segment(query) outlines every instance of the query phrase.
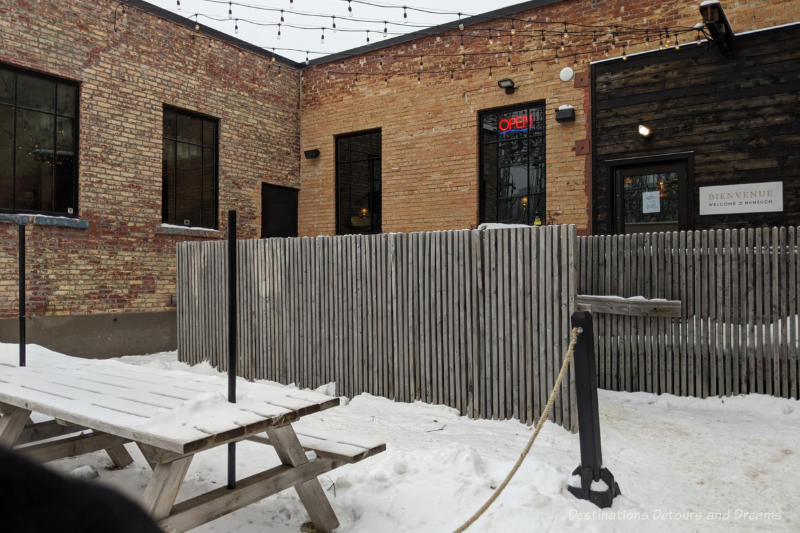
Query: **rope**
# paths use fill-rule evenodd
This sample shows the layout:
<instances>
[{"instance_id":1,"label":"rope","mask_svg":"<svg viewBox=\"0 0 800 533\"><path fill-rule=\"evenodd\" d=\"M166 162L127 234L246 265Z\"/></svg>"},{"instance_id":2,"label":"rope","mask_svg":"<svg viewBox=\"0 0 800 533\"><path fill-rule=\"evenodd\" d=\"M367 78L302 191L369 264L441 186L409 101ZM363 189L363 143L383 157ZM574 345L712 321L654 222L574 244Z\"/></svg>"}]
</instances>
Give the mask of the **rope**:
<instances>
[{"instance_id":1,"label":"rope","mask_svg":"<svg viewBox=\"0 0 800 533\"><path fill-rule=\"evenodd\" d=\"M582 332L582 328L573 328L571 331L570 342L559 374L545 408L538 421L533 434L513 467L501 484L497 488L487 501L463 524L454 531L454 533L462 533L472 525L492 504L499 496L516 473L529 452L551 410L572 357L578 336Z\"/></svg>"}]
</instances>

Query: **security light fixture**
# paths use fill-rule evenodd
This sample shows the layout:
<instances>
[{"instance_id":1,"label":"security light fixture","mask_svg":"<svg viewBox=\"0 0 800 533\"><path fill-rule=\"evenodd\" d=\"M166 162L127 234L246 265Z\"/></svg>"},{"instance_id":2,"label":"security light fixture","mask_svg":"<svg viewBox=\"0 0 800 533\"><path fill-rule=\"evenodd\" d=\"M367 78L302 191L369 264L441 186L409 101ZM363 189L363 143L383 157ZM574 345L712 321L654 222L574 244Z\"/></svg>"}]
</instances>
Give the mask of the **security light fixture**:
<instances>
[{"instance_id":1,"label":"security light fixture","mask_svg":"<svg viewBox=\"0 0 800 533\"><path fill-rule=\"evenodd\" d=\"M304 151L304 155L306 159L314 159L320 156L320 150L318 149L311 149L313 150L308 150Z\"/></svg>"},{"instance_id":2,"label":"security light fixture","mask_svg":"<svg viewBox=\"0 0 800 533\"><path fill-rule=\"evenodd\" d=\"M513 94L518 87L512 79L506 78L498 81L498 86L504 89L507 94Z\"/></svg>"},{"instance_id":3,"label":"security light fixture","mask_svg":"<svg viewBox=\"0 0 800 533\"><path fill-rule=\"evenodd\" d=\"M650 136L652 132L650 128L642 124L638 124L638 132L641 136L646 138Z\"/></svg>"}]
</instances>

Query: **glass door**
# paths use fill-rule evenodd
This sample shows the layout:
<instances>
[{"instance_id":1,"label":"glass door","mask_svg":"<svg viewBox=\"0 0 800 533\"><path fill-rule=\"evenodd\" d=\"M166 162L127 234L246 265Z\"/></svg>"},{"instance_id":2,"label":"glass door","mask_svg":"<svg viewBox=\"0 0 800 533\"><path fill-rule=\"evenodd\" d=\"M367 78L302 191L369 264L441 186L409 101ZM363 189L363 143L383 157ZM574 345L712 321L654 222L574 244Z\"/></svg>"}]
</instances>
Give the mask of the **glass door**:
<instances>
[{"instance_id":1,"label":"glass door","mask_svg":"<svg viewBox=\"0 0 800 533\"><path fill-rule=\"evenodd\" d=\"M685 161L671 161L671 162L619 167L614 169L615 187L614 204L616 233L634 233L672 231L686 228L686 213L688 208L686 184L687 165Z\"/></svg>"}]
</instances>

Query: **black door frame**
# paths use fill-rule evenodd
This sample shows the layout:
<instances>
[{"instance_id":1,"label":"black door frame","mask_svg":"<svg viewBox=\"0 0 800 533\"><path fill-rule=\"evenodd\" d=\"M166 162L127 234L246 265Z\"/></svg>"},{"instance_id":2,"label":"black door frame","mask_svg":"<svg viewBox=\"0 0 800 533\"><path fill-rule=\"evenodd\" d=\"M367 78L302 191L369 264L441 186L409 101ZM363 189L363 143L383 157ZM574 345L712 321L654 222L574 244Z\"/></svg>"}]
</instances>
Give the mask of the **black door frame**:
<instances>
[{"instance_id":1,"label":"black door frame","mask_svg":"<svg viewBox=\"0 0 800 533\"><path fill-rule=\"evenodd\" d=\"M608 211L611 224L610 233L619 234L624 232L624 213L621 198L622 188L620 170L632 167L646 166L650 165L655 166L673 164L685 164L685 176L679 184L679 194L680 198L678 227L680 231L694 229L696 217L694 175L694 151L682 152L635 157L607 159L602 162L609 169L610 189Z\"/></svg>"}]
</instances>

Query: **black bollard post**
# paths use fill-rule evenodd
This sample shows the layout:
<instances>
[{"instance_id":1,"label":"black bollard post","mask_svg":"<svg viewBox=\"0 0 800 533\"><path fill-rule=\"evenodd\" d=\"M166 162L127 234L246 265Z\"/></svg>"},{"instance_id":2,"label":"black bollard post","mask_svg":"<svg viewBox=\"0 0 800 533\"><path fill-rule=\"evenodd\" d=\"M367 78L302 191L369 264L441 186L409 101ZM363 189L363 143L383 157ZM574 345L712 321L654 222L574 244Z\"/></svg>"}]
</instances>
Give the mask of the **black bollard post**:
<instances>
[{"instance_id":1,"label":"black bollard post","mask_svg":"<svg viewBox=\"0 0 800 533\"><path fill-rule=\"evenodd\" d=\"M236 403L237 350L237 289L236 210L229 210L228 215L228 304L229 308L228 321L228 392L229 402ZM235 461L236 455L236 444L233 442L228 444L228 480L227 487L233 490L236 486Z\"/></svg>"},{"instance_id":2,"label":"black bollard post","mask_svg":"<svg viewBox=\"0 0 800 533\"><path fill-rule=\"evenodd\" d=\"M19 262L18 266L19 270L19 366L22 367L26 366L26 258L25 253L26 249L25 234L25 225L21 223L18 227L18 254Z\"/></svg>"},{"instance_id":3,"label":"black bollard post","mask_svg":"<svg viewBox=\"0 0 800 533\"><path fill-rule=\"evenodd\" d=\"M620 489L609 470L602 467L602 459L599 418L592 318L590 312L581 311L573 313L571 320L572 327L583 329L576 344L574 355L577 404L581 458L581 464L573 471L573 475L581 475L581 487L568 486L568 490L578 498L588 500L601 508L610 507L614 497L620 494ZM606 489L592 489L592 482L605 481Z\"/></svg>"}]
</instances>

